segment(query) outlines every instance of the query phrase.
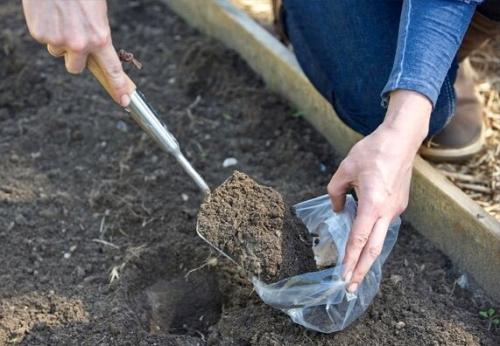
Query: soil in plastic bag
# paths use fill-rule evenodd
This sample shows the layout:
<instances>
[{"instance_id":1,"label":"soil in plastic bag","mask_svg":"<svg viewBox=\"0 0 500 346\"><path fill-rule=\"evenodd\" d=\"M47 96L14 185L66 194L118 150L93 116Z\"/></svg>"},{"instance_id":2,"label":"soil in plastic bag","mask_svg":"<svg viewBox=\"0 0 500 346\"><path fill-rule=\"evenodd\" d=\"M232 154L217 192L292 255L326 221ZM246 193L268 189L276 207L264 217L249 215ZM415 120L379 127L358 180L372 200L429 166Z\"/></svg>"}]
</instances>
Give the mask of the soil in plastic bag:
<instances>
[{"instance_id":1,"label":"soil in plastic bag","mask_svg":"<svg viewBox=\"0 0 500 346\"><path fill-rule=\"evenodd\" d=\"M224 252L241 265L250 276L254 276L267 283L275 282L281 279L316 270L310 237L302 221L293 214L290 207L285 203L280 193L269 187L261 185L243 173L236 171L224 183L214 190L201 206L198 216L198 232L215 246Z\"/></svg>"}]
</instances>

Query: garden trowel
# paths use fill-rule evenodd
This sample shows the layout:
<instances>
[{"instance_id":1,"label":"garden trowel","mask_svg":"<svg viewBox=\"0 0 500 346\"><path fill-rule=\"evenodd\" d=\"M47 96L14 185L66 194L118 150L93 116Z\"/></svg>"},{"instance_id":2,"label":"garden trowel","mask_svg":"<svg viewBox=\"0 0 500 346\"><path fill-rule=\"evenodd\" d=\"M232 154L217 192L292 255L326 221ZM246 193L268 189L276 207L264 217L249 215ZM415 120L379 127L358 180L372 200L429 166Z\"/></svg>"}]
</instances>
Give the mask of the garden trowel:
<instances>
[{"instance_id":1,"label":"garden trowel","mask_svg":"<svg viewBox=\"0 0 500 346\"><path fill-rule=\"evenodd\" d=\"M129 85L133 86L134 91L130 96L130 102L129 106L125 108L131 115L131 116L148 135L155 140L160 147L165 151L173 155L177 161L205 195L211 192L205 181L193 167L181 151L177 140L164 124L159 120L153 108L149 105L140 91L136 89L135 84L131 79L127 77ZM111 89L105 73L93 58L89 56L87 64L88 68L109 94Z\"/></svg>"}]
</instances>

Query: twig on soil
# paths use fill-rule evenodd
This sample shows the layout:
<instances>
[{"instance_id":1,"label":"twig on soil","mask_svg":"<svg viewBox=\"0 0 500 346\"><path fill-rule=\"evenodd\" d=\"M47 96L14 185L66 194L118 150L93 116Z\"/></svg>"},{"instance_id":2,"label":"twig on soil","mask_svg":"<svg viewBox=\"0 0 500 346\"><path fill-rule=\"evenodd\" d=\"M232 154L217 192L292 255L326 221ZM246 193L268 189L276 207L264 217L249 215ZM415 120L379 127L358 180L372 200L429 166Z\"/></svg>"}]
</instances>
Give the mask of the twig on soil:
<instances>
[{"instance_id":1,"label":"twig on soil","mask_svg":"<svg viewBox=\"0 0 500 346\"><path fill-rule=\"evenodd\" d=\"M120 249L120 247L110 242L100 239L94 238L96 239L92 239L93 242L99 243L103 245L111 247L115 249Z\"/></svg>"},{"instance_id":2,"label":"twig on soil","mask_svg":"<svg viewBox=\"0 0 500 346\"><path fill-rule=\"evenodd\" d=\"M106 229L105 224L105 220L106 216L104 215L101 220L99 231L100 237L103 237L105 233Z\"/></svg>"},{"instance_id":3,"label":"twig on soil","mask_svg":"<svg viewBox=\"0 0 500 346\"><path fill-rule=\"evenodd\" d=\"M120 276L120 272L122 271L126 264L126 262L124 262L119 265L120 266L115 266L111 269L110 274L110 279L109 284L111 285L115 280L119 280Z\"/></svg>"},{"instance_id":4,"label":"twig on soil","mask_svg":"<svg viewBox=\"0 0 500 346\"><path fill-rule=\"evenodd\" d=\"M202 99L200 95L197 95L194 101L189 105L188 104L187 110L191 110L195 108L201 101L201 99Z\"/></svg>"},{"instance_id":5,"label":"twig on soil","mask_svg":"<svg viewBox=\"0 0 500 346\"><path fill-rule=\"evenodd\" d=\"M201 265L200 266L190 270L184 275L185 280L188 280L188 276L194 272L202 269L207 266L213 267L217 265L218 263L218 259L215 257L213 257L209 256L205 262Z\"/></svg>"},{"instance_id":6,"label":"twig on soil","mask_svg":"<svg viewBox=\"0 0 500 346\"><path fill-rule=\"evenodd\" d=\"M144 252L146 248L146 244L142 245L128 248L124 259L122 263L118 265L112 267L110 273L110 280L109 284L111 285L114 281L119 279L120 278L120 274L126 266L132 259L140 257L140 255Z\"/></svg>"}]
</instances>

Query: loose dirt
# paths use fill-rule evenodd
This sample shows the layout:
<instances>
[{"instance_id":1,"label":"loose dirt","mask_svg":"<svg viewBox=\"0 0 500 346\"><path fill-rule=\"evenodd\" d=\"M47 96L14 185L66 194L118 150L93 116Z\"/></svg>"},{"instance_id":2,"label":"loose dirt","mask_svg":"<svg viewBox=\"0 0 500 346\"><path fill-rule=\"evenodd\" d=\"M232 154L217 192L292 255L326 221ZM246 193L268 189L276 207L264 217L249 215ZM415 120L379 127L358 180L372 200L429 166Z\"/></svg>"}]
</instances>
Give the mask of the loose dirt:
<instances>
[{"instance_id":1,"label":"loose dirt","mask_svg":"<svg viewBox=\"0 0 500 346\"><path fill-rule=\"evenodd\" d=\"M286 206L280 193L272 188L261 185L243 173L236 171L225 182L211 193L201 206L197 224L198 230L202 236L241 265L250 276L255 276L267 283L271 283L284 278L310 271L316 270L312 249L312 245L305 227L299 219L292 214L290 207Z\"/></svg>"},{"instance_id":2,"label":"loose dirt","mask_svg":"<svg viewBox=\"0 0 500 346\"><path fill-rule=\"evenodd\" d=\"M426 344L457 345L499 345L498 331L487 331L487 323L479 319L478 310L492 305L478 290L474 294L454 284L461 273L455 270L447 258L406 224L402 227L397 245L385 265L381 289L367 313L353 326L336 335L320 335L293 324L287 316L260 303L243 273L196 236L196 218L202 199L197 188L170 156L165 154L114 104L88 73L78 77L65 73L63 61L50 58L43 47L31 41L23 22L20 1L1 2L0 8L0 234L0 344L45 345L367 345L407 345ZM279 191L288 205L323 194L334 169L335 158L330 145L278 96L270 92L237 55L186 25L159 0L108 1L115 46L131 51L145 64L143 70L129 72L179 140L185 153L213 188L219 185L236 169ZM224 169L221 163L230 156L238 159L238 165Z\"/></svg>"}]
</instances>

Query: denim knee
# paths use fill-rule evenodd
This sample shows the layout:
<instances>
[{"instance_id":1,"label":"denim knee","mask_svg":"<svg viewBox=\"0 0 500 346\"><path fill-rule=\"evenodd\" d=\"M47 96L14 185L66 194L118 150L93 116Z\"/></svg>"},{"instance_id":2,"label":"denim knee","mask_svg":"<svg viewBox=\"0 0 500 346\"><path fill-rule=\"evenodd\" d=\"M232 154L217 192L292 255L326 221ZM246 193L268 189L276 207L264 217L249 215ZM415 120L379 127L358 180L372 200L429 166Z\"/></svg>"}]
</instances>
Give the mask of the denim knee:
<instances>
[{"instance_id":1,"label":"denim knee","mask_svg":"<svg viewBox=\"0 0 500 346\"><path fill-rule=\"evenodd\" d=\"M391 71L396 49L401 3L393 1L373 2L369 0L360 1L354 9L352 0L320 1L286 0L284 4L284 26L288 36L293 45L297 59L307 77L316 88L333 106L341 120L357 132L366 135L372 132L383 122L386 110L381 104L380 92L384 88ZM456 65L448 74L432 114L428 135L433 135L443 128L454 112L455 100L453 85Z\"/></svg>"}]
</instances>

